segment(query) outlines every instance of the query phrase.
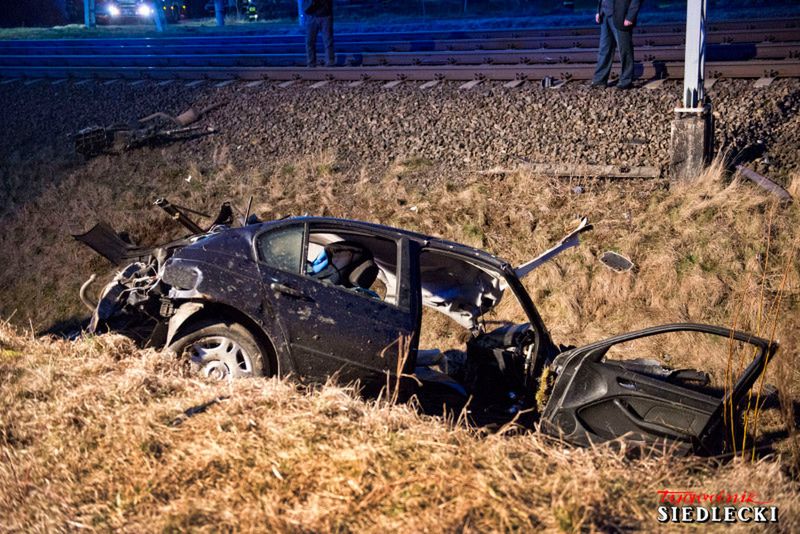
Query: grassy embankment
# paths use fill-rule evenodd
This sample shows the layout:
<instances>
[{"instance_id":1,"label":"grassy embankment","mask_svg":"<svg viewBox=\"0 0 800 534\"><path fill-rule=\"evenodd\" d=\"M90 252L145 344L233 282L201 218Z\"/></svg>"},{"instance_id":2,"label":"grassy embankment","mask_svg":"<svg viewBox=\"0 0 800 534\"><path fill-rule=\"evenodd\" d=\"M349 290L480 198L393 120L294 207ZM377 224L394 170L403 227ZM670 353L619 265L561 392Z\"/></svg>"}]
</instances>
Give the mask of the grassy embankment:
<instances>
[{"instance_id":1,"label":"grassy embankment","mask_svg":"<svg viewBox=\"0 0 800 534\"><path fill-rule=\"evenodd\" d=\"M0 234L0 254L6 263L0 281L3 316L20 326L0 329L0 449L0 516L6 529L120 527L133 531L189 527L213 529L269 527L302 530L384 530L398 527L489 530L520 527L570 531L653 526L658 488L753 491L779 504L784 531L799 529L798 486L789 476L799 468L794 406L800 397L798 320L800 276L796 253L800 212L796 206L780 206L749 184L725 180L716 167L692 184L582 182L583 193L574 193L572 183L542 181L520 171L449 177L423 159L402 161L380 176L345 172L331 156L249 170L237 169L225 153L214 155L214 165L185 168L172 164L166 152L153 151L151 179L132 185L119 182L119 160L99 157L8 217ZM537 271L526 282L557 342L582 343L619 332L662 322L693 321L731 325L780 339L783 345L766 378L778 387L784 409L765 412L758 429L779 437L777 458L719 464L670 458L627 459L611 450L568 450L534 435L480 437L471 431L417 415L408 407L366 403L334 385L305 394L286 382L256 380L214 385L184 376L178 366L155 353L138 351L114 335L70 342L33 338L18 328L31 324L38 329L81 313L75 291L89 271L110 273L103 261L76 246L65 234L64 212L84 228L99 215L147 244L175 234L174 226L149 205L148 198L174 190L181 204L208 210L226 198L243 206L252 192L256 212L266 219L305 212L370 220L439 235L488 249L518 263L549 246L582 213L597 226L581 246ZM619 275L600 266L596 257L610 248L631 257L635 271ZM724 373L725 353L684 358L679 362ZM425 341L455 337L447 324L433 321ZM505 304L499 314L515 315Z\"/></svg>"},{"instance_id":2,"label":"grassy embankment","mask_svg":"<svg viewBox=\"0 0 800 534\"><path fill-rule=\"evenodd\" d=\"M779 460L715 462L654 456L632 460L610 449L570 449L536 435L497 434L487 437L416 414L408 405L369 403L354 398L351 391L332 385L306 392L278 379L212 383L187 377L175 362L152 351L138 351L124 338L109 335L75 342L38 339L0 324L0 455L0 530L9 531L108 529L131 531L221 530L322 532L449 531L578 531L659 530L655 519L659 489L751 491L780 506L780 531L793 532L800 526L798 487Z\"/></svg>"}]
</instances>

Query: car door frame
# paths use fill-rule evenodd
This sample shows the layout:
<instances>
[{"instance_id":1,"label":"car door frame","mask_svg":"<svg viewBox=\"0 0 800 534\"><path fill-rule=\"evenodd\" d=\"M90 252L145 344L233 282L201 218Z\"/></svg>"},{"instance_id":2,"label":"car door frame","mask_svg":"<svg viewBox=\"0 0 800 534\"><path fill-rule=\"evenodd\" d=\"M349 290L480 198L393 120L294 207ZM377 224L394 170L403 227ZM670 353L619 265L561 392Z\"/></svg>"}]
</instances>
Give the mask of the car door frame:
<instances>
[{"instance_id":1,"label":"car door frame","mask_svg":"<svg viewBox=\"0 0 800 534\"><path fill-rule=\"evenodd\" d=\"M499 258L494 257L483 251L455 243L445 243L434 241L421 243L418 254L431 252L457 258L491 272L507 284L507 292L509 289L527 317L529 327L534 334L534 351L535 361L524 380L532 383L537 377L542 365L551 361L558 353L558 349L552 340L551 336L530 295L516 274L511 264Z\"/></svg>"},{"instance_id":2,"label":"car door frame","mask_svg":"<svg viewBox=\"0 0 800 534\"><path fill-rule=\"evenodd\" d=\"M267 282L267 278L292 278L295 284L320 284L324 291L332 290L345 292L347 289L331 287L303 273L304 260L307 256L310 233L317 231L372 236L389 240L397 244L397 304L381 301L381 305L390 306L407 316L407 321L409 338L407 343L408 355L404 365L400 371L401 375L410 374L413 370L416 360L416 354L421 318L419 287L417 268L418 255L416 242L399 232L382 232L371 227L354 224L350 221L340 222L324 219L317 220L310 218L302 221L288 219L284 224L272 225L253 234L253 253L259 268L262 286L262 294L268 308L284 337L295 369L300 370L303 366L298 364L298 344L293 341L285 320L275 313L275 299L282 298L276 295L276 290L284 293L293 291L292 286L277 288ZM263 235L290 226L296 226L302 229L303 234L301 255L297 274L283 271L262 261L259 251L259 241ZM390 365L381 373L388 373L388 377L382 381L397 379L396 367ZM348 296L367 299L367 297L348 292ZM298 290L295 298L302 299L302 290ZM365 373L363 385L371 381ZM351 364L359 365L358 360L348 360ZM310 376L316 380L323 376Z\"/></svg>"},{"instance_id":3,"label":"car door frame","mask_svg":"<svg viewBox=\"0 0 800 534\"><path fill-rule=\"evenodd\" d=\"M724 424L723 410L729 405L736 409L761 375L779 347L777 342L764 339L748 333L719 326L694 323L676 323L652 327L616 336L562 353L553 364L561 368L552 392L542 415L542 429L567 441L583 445L598 441L604 441L588 430L579 416L579 410L612 398L619 410L621 415L642 431L642 435L661 436L660 440L679 444L679 450L709 451L716 447L721 436L719 431ZM671 332L695 332L724 337L752 345L758 349L758 354L737 379L733 387L726 390L721 399L675 384L670 384L636 373L637 380L658 384L676 394L685 393L687 401L702 402L713 407L704 426L696 433L682 432L673 427L644 420L622 403L616 403L617 398L628 395L613 384L606 383L607 389L595 395L586 393L592 386L581 379L588 373L596 376L607 352L613 345ZM582 399L570 394L574 390L582 390ZM645 440L652 443L657 440Z\"/></svg>"}]
</instances>

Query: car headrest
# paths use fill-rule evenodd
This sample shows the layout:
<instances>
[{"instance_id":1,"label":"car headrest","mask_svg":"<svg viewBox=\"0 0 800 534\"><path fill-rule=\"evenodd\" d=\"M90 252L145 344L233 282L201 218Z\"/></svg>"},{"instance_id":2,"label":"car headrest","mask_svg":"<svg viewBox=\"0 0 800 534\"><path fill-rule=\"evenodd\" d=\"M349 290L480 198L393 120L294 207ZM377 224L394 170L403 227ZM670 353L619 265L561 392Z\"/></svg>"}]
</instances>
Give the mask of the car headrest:
<instances>
[{"instance_id":1,"label":"car headrest","mask_svg":"<svg viewBox=\"0 0 800 534\"><path fill-rule=\"evenodd\" d=\"M379 270L374 261L371 251L357 243L346 241L341 241L325 245L325 251L328 261L328 266L320 271L317 277L326 278L335 283L350 287L356 286L368 289L376 280Z\"/></svg>"},{"instance_id":2,"label":"car headrest","mask_svg":"<svg viewBox=\"0 0 800 534\"><path fill-rule=\"evenodd\" d=\"M372 259L368 259L357 266L350 272L348 279L352 285L368 289L372 286L376 279L379 271L378 267Z\"/></svg>"}]
</instances>

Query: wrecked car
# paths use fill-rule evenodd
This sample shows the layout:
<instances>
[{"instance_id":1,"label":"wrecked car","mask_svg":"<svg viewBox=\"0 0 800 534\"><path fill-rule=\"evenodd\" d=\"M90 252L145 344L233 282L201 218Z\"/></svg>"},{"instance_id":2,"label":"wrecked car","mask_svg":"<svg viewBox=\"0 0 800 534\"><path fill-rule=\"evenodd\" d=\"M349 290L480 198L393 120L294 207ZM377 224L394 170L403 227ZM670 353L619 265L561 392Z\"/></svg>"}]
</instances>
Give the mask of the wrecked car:
<instances>
[{"instance_id":1,"label":"wrecked car","mask_svg":"<svg viewBox=\"0 0 800 534\"><path fill-rule=\"evenodd\" d=\"M334 375L343 383L358 382L365 391L377 391L401 382L420 397L459 407L479 424L513 422L535 428L572 444L585 445L623 438L630 443L671 448L678 453L718 454L725 450L747 395L777 349L777 343L727 328L689 323L655 326L579 347L565 347L554 342L521 279L564 250L579 244L581 234L591 229L586 219L552 248L517 268L484 250L417 233L359 221L304 216L264 222L246 216L236 225L232 208L226 202L209 228L202 228L188 216L189 211L160 198L156 203L189 231L186 237L155 248L141 247L103 221L75 237L121 268L95 300L89 294L94 275L81 287L81 298L93 313L88 332L122 331L154 347L169 347L202 374L214 378L289 375L320 382ZM721 347L737 341L751 354L739 376L727 378L724 386L710 384L708 374L690 369L671 369L658 360L638 358L638 351L619 348L649 340L658 347L669 333L695 333L713 337ZM420 336L424 308L444 314L468 332L465 350L422 350ZM527 319L521 323L494 323L484 318L505 298L515 300Z\"/></svg>"}]
</instances>

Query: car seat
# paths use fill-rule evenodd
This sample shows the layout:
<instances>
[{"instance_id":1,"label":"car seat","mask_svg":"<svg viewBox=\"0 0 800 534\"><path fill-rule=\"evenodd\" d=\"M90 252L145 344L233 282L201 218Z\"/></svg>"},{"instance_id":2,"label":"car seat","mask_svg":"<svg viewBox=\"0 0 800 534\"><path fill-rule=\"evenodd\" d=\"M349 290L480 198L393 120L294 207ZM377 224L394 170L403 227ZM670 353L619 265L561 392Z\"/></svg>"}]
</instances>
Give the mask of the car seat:
<instances>
[{"instance_id":1,"label":"car seat","mask_svg":"<svg viewBox=\"0 0 800 534\"><path fill-rule=\"evenodd\" d=\"M308 266L308 274L315 278L348 288L354 288L369 289L376 280L379 270L370 251L361 245L353 242L344 241L327 244L317 257Z\"/></svg>"}]
</instances>

